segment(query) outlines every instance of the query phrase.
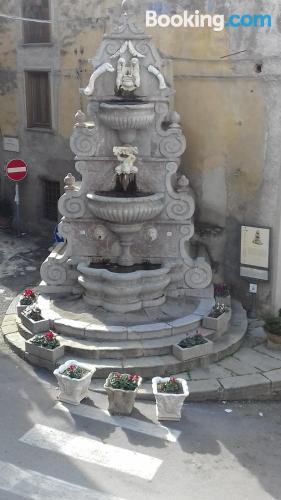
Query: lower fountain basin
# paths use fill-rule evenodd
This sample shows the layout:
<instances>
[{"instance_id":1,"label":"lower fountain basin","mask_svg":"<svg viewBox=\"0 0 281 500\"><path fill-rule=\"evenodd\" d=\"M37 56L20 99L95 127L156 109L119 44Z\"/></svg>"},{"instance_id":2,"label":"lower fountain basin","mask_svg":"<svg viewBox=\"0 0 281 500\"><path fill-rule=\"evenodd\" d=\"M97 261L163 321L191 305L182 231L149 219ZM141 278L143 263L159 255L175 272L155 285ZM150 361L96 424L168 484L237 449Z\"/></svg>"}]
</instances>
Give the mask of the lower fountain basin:
<instances>
[{"instance_id":1,"label":"lower fountain basin","mask_svg":"<svg viewBox=\"0 0 281 500\"><path fill-rule=\"evenodd\" d=\"M140 310L149 307L159 306L165 303L166 299L166 291L171 279L170 273L172 266L168 264L160 265L154 269L133 271L128 268L128 272L109 271L108 269L103 269L80 263L78 267L79 276L78 280L84 291L83 299L88 304L95 306L101 306L107 311L123 313Z\"/></svg>"},{"instance_id":2,"label":"lower fountain basin","mask_svg":"<svg viewBox=\"0 0 281 500\"><path fill-rule=\"evenodd\" d=\"M120 224L129 224L142 223L150 220L159 215L162 211L164 207L164 193L157 193L148 196L126 197L105 196L97 194L88 194L87 196L89 209L97 218L110 222Z\"/></svg>"}]
</instances>

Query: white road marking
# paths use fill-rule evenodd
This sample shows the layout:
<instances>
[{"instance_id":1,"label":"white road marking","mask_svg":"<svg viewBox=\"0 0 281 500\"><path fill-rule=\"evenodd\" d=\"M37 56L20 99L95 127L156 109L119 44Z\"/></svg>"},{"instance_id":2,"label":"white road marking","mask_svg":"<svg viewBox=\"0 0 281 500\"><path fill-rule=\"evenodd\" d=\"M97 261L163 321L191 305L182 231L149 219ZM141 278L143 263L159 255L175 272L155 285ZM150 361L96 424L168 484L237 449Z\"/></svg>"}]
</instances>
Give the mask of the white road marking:
<instances>
[{"instance_id":1,"label":"white road marking","mask_svg":"<svg viewBox=\"0 0 281 500\"><path fill-rule=\"evenodd\" d=\"M72 414L95 420L118 427L124 428L143 434L175 443L180 435L181 431L170 429L160 424L156 424L142 421L131 417L121 416L111 416L109 412L105 410L99 409L84 405L74 406L70 406L59 403L55 405L55 409L71 414Z\"/></svg>"},{"instance_id":2,"label":"white road marking","mask_svg":"<svg viewBox=\"0 0 281 500\"><path fill-rule=\"evenodd\" d=\"M117 497L91 489L83 487L46 475L27 469L20 468L14 465L0 461L0 496L2 491L20 496L18 497L34 500L53 500L57 498L71 500L77 500L77 498L85 500L123 500L119 497Z\"/></svg>"},{"instance_id":3,"label":"white road marking","mask_svg":"<svg viewBox=\"0 0 281 500\"><path fill-rule=\"evenodd\" d=\"M32 429L19 439L22 443L56 452L77 459L82 460L122 472L148 480L152 480L162 463L162 460L143 454L100 442L93 439L82 436L70 434L44 425L36 424Z\"/></svg>"}]
</instances>

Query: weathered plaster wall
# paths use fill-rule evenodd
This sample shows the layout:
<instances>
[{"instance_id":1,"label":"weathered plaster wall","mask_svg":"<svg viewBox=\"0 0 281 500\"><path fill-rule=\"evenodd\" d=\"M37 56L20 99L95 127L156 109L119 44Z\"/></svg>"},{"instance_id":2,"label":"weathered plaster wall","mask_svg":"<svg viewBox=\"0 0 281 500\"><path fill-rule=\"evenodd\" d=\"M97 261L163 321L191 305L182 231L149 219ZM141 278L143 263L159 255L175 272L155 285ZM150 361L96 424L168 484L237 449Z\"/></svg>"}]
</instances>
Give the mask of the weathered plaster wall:
<instances>
[{"instance_id":1,"label":"weathered plaster wall","mask_svg":"<svg viewBox=\"0 0 281 500\"><path fill-rule=\"evenodd\" d=\"M281 8L279 0L244 1L202 0L170 0L154 2L136 2L139 20L143 20L146 8L168 13L197 9L205 13L223 13L227 16L234 13L270 13L273 17L272 29L238 28L215 32L210 29L194 29L156 28L148 30L162 54L172 61L176 90L175 107L181 114L183 127L188 140L188 147L182 162L182 169L189 177L197 199L196 223L197 227L197 241L205 245L214 265L217 281L223 277L237 286L247 286L237 278L239 267L239 240L241 224L265 225L273 228L273 245L272 249L273 279L270 284L260 286L260 301L281 305L276 269L280 252L280 217L279 202L281 142L280 138L281 88L281 30L280 26ZM21 48L21 23L0 23L0 55L1 71L0 88L1 128L6 134L20 135L21 155L30 163L32 172L22 189L25 200L25 215L30 227L42 228L42 205L39 176L61 180L74 165L68 142L77 108L85 106L77 90L86 84L92 69L87 60L94 55L104 32L111 21L119 16L119 0L53 0L53 43L51 47ZM37 62L52 67L54 134L25 131L23 71ZM19 13L19 1L9 1L9 12ZM10 156L0 150L4 162ZM36 210L29 206L31 197L34 201ZM256 72L256 64L262 64L261 72ZM5 4L1 10L7 12ZM230 56L239 51L246 52ZM17 85L14 77L17 72Z\"/></svg>"}]
</instances>

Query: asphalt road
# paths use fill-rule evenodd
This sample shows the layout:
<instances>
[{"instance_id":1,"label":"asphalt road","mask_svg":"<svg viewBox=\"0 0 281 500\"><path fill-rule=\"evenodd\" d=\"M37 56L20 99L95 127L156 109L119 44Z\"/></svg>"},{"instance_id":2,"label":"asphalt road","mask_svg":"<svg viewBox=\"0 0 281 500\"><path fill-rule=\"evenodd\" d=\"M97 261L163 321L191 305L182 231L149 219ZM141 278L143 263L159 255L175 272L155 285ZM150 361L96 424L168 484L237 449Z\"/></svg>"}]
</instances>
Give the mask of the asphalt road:
<instances>
[{"instance_id":1,"label":"asphalt road","mask_svg":"<svg viewBox=\"0 0 281 500\"><path fill-rule=\"evenodd\" d=\"M22 499L104 499L143 500L147 498L163 500L224 500L228 497L234 500L264 500L281 499L280 455L281 446L280 415L281 403L245 404L241 403L191 404L185 406L181 422L166 425L173 431L179 431L179 435L175 434L173 443L160 434L155 415L155 405L150 402L138 402L130 421L116 425L105 420L107 401L105 396L91 393L91 398L78 407L57 407L55 379L41 370L33 369L2 346L0 357L0 436L1 440L0 457L0 500ZM144 423L146 427L139 433L139 426Z\"/></svg>"}]
</instances>

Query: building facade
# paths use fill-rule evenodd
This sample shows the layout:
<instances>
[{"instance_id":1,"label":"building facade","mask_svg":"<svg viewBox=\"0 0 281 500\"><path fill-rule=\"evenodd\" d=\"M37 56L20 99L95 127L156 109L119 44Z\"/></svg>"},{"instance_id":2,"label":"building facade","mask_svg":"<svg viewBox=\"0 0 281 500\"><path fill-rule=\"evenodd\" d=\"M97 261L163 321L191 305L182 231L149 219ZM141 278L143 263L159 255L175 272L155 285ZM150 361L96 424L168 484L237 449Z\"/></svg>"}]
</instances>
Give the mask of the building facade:
<instances>
[{"instance_id":1,"label":"building facade","mask_svg":"<svg viewBox=\"0 0 281 500\"><path fill-rule=\"evenodd\" d=\"M272 26L230 28L216 31L207 26L201 28L169 27L146 28L165 58L167 80L173 70L176 85L175 108L181 113L181 121L188 143L181 170L189 179L196 197L196 235L192 243L204 245L214 270L216 282L225 279L245 298L249 283L239 277L240 246L240 225L271 227L270 281L259 285L259 301L265 308L281 308L281 215L280 176L281 140L281 35L280 24L281 8L278 0L248 1L246 7L238 0L230 2L219 0L142 1L136 3L138 22L144 22L146 9L153 10L159 15L179 14L184 10L213 14L252 14L269 13L272 17ZM77 89L87 86L92 67L88 60L96 50L109 24L120 15L120 0L11 0L7 2L1 1L0 11L5 17L0 18L0 121L1 197L14 199L14 186L5 178L4 167L8 160L17 157L24 159L29 167L28 178L20 185L22 225L27 231L51 233L58 220L57 199L63 191L63 178L69 172L74 173L74 159L69 147L69 138L78 108L86 111L86 105ZM8 151L7 142L10 138L18 140L19 151ZM39 23L15 18L31 18L51 22Z\"/></svg>"}]
</instances>

